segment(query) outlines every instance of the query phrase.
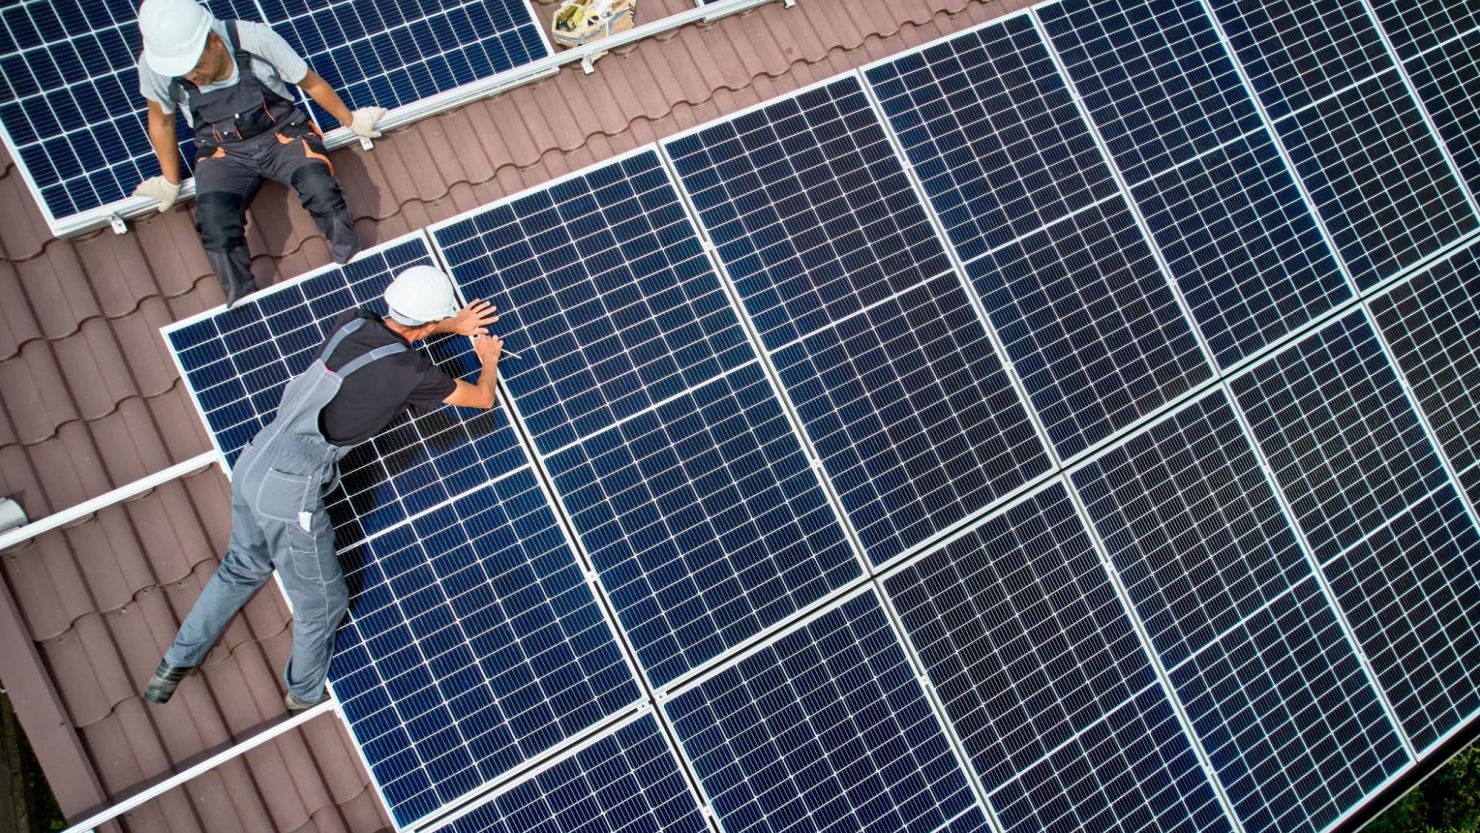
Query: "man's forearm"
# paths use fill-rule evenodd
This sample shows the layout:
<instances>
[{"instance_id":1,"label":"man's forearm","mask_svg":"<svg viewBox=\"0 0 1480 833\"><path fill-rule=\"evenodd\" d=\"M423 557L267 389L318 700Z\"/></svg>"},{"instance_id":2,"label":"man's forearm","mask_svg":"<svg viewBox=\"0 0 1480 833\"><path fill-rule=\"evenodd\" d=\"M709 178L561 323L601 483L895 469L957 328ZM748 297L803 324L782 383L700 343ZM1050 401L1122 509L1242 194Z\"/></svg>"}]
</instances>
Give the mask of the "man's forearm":
<instances>
[{"instance_id":1,"label":"man's forearm","mask_svg":"<svg viewBox=\"0 0 1480 833\"><path fill-rule=\"evenodd\" d=\"M179 152L173 120L164 125L151 122L148 131L150 141L159 162L162 174L171 183L180 184L180 167Z\"/></svg>"},{"instance_id":2,"label":"man's forearm","mask_svg":"<svg viewBox=\"0 0 1480 833\"><path fill-rule=\"evenodd\" d=\"M352 118L350 111L336 92L323 78L311 73L300 86L319 106L346 127L350 125Z\"/></svg>"}]
</instances>

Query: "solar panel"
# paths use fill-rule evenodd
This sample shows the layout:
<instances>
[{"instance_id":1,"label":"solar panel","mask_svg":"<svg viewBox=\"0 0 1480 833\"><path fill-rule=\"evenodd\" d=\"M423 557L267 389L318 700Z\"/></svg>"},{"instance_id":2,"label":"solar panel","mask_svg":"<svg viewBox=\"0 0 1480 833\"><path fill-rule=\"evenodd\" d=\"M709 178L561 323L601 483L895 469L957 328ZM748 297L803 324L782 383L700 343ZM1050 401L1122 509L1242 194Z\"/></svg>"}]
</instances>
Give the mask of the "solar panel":
<instances>
[{"instance_id":1,"label":"solar panel","mask_svg":"<svg viewBox=\"0 0 1480 833\"><path fill-rule=\"evenodd\" d=\"M1480 122L1480 106L1477 102L1477 78L1480 74L1480 30L1473 30L1410 62L1407 66L1416 94L1433 121L1440 137L1453 158L1460 176L1468 186L1472 195L1480 192L1480 139L1475 134L1474 125Z\"/></svg>"},{"instance_id":2,"label":"solar panel","mask_svg":"<svg viewBox=\"0 0 1480 833\"><path fill-rule=\"evenodd\" d=\"M422 516L341 553L352 594L348 621L339 631L330 673L333 691L398 824L407 825L476 790L508 771L638 701L642 696L623 653L528 463Z\"/></svg>"},{"instance_id":3,"label":"solar panel","mask_svg":"<svg viewBox=\"0 0 1480 833\"><path fill-rule=\"evenodd\" d=\"M528 421L549 472L650 681L662 686L841 587L862 572L802 446L757 361L656 153L644 151L538 192L439 226L433 232L466 296L509 297L514 304L500 325L509 327L512 349L530 348L506 379L520 417Z\"/></svg>"},{"instance_id":4,"label":"solar panel","mask_svg":"<svg viewBox=\"0 0 1480 833\"><path fill-rule=\"evenodd\" d=\"M1332 323L1248 374L1231 381L1231 388L1317 560L1322 563L1356 543L1394 515L1434 491L1448 478L1375 334L1360 311Z\"/></svg>"},{"instance_id":5,"label":"solar panel","mask_svg":"<svg viewBox=\"0 0 1480 833\"><path fill-rule=\"evenodd\" d=\"M663 706L721 824L728 831L936 831L976 804L963 773L877 597L870 590L772 642L733 665L670 697Z\"/></svg>"},{"instance_id":6,"label":"solar panel","mask_svg":"<svg viewBox=\"0 0 1480 833\"><path fill-rule=\"evenodd\" d=\"M864 73L960 258L965 262L1117 193L1115 182L1029 16L1017 16L966 33L867 69Z\"/></svg>"},{"instance_id":7,"label":"solar panel","mask_svg":"<svg viewBox=\"0 0 1480 833\"><path fill-rule=\"evenodd\" d=\"M1480 25L1480 5L1472 0L1370 0L1371 5L1401 60L1408 61L1413 57Z\"/></svg>"},{"instance_id":8,"label":"solar panel","mask_svg":"<svg viewBox=\"0 0 1480 833\"><path fill-rule=\"evenodd\" d=\"M1194 335L1122 198L1088 209L967 264L965 269L984 305L1061 460L1070 458L1207 380L1212 375Z\"/></svg>"},{"instance_id":9,"label":"solar panel","mask_svg":"<svg viewBox=\"0 0 1480 833\"><path fill-rule=\"evenodd\" d=\"M1473 242L1450 257L1371 300L1372 313L1401 370L1472 502L1480 504L1480 386L1480 354L1474 349L1473 334L1480 331L1480 249Z\"/></svg>"},{"instance_id":10,"label":"solar panel","mask_svg":"<svg viewBox=\"0 0 1480 833\"><path fill-rule=\"evenodd\" d=\"M884 586L977 773L1008 830L1228 830L1227 821L1187 739L1179 727L1139 639L1063 486L1053 485L886 579Z\"/></svg>"},{"instance_id":11,"label":"solar panel","mask_svg":"<svg viewBox=\"0 0 1480 833\"><path fill-rule=\"evenodd\" d=\"M456 833L697 833L710 832L656 718L648 714L600 736L598 740L563 757L552 766L519 783L443 829Z\"/></svg>"}]
</instances>

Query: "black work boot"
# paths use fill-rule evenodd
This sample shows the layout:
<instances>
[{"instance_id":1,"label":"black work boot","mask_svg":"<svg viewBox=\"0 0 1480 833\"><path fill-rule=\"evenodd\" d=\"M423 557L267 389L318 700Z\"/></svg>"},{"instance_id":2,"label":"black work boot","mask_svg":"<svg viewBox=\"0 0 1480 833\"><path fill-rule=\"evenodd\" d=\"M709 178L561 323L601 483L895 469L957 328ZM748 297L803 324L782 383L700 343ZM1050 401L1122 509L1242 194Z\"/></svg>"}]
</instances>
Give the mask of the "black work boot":
<instances>
[{"instance_id":1,"label":"black work boot","mask_svg":"<svg viewBox=\"0 0 1480 833\"><path fill-rule=\"evenodd\" d=\"M254 281L248 280L243 282L227 281L228 285L226 289L227 300L225 306L229 309L236 305L242 298L255 292L257 288Z\"/></svg>"},{"instance_id":2,"label":"black work boot","mask_svg":"<svg viewBox=\"0 0 1480 833\"><path fill-rule=\"evenodd\" d=\"M169 701L179 683L196 670L197 666L172 666L163 660L148 683L144 696L147 701L158 704L163 704Z\"/></svg>"}]
</instances>

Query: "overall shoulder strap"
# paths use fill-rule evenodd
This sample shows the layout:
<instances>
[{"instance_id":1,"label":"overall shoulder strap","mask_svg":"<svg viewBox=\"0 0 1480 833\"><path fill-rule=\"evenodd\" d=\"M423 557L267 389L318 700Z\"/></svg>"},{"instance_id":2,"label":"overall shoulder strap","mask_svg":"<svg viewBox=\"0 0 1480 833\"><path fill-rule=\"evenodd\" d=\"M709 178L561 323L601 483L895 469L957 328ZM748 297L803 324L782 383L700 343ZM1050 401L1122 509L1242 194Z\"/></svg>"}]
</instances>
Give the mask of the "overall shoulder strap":
<instances>
[{"instance_id":1,"label":"overall shoulder strap","mask_svg":"<svg viewBox=\"0 0 1480 833\"><path fill-rule=\"evenodd\" d=\"M393 343L376 348L354 359L339 369L337 373L341 378L346 377L370 363L382 358L409 350L407 345L403 343Z\"/></svg>"},{"instance_id":2,"label":"overall shoulder strap","mask_svg":"<svg viewBox=\"0 0 1480 833\"><path fill-rule=\"evenodd\" d=\"M330 338L320 356L319 360L327 363L329 358L347 336L358 330L365 322L364 318L356 317L338 329Z\"/></svg>"}]
</instances>

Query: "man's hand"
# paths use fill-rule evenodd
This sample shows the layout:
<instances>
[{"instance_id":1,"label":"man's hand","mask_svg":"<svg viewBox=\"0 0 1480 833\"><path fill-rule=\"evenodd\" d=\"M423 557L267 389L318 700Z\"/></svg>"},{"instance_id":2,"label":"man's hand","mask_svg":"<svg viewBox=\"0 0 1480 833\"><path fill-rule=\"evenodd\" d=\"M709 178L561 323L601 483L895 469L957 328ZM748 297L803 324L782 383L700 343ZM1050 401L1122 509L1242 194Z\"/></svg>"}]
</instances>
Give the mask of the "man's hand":
<instances>
[{"instance_id":1,"label":"man's hand","mask_svg":"<svg viewBox=\"0 0 1480 833\"><path fill-rule=\"evenodd\" d=\"M474 349L475 353L482 363L482 370L484 374L491 374L494 370L500 357L503 341L501 337L496 335L480 335L474 338Z\"/></svg>"},{"instance_id":2,"label":"man's hand","mask_svg":"<svg viewBox=\"0 0 1480 833\"><path fill-rule=\"evenodd\" d=\"M476 298L454 315L442 322L438 328L439 332L460 334L466 336L480 336L488 333L487 326L498 321L497 308L487 301Z\"/></svg>"},{"instance_id":3,"label":"man's hand","mask_svg":"<svg viewBox=\"0 0 1480 833\"><path fill-rule=\"evenodd\" d=\"M137 186L132 196L152 198L158 201L158 211L162 213L172 207L178 197L180 187L179 183L172 183L162 175L158 175L145 180Z\"/></svg>"},{"instance_id":4,"label":"man's hand","mask_svg":"<svg viewBox=\"0 0 1480 833\"><path fill-rule=\"evenodd\" d=\"M373 139L378 138L383 134L374 127L384 117L387 112L386 108L378 107L367 107L356 110L351 113L351 120L348 126L353 133L361 137Z\"/></svg>"}]
</instances>

